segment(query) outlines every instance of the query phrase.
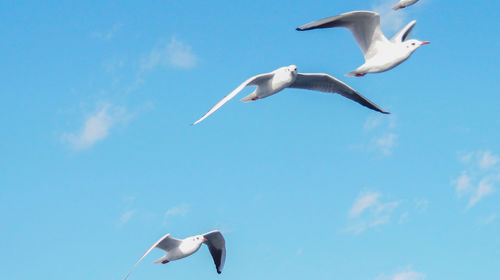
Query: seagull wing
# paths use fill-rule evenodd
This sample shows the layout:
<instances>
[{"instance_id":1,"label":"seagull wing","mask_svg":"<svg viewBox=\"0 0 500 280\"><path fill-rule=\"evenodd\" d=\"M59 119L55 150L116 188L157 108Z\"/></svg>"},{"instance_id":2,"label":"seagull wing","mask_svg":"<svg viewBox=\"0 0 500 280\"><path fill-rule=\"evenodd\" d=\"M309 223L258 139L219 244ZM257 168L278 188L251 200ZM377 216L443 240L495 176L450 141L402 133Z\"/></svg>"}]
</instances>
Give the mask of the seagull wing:
<instances>
[{"instance_id":1,"label":"seagull wing","mask_svg":"<svg viewBox=\"0 0 500 280\"><path fill-rule=\"evenodd\" d=\"M127 279L132 272L142 260L145 257L155 248L158 248L167 251L178 246L182 241L178 239L173 238L170 234L167 234L161 238L150 247L136 263L133 267L125 277L124 280Z\"/></svg>"},{"instance_id":2,"label":"seagull wing","mask_svg":"<svg viewBox=\"0 0 500 280\"><path fill-rule=\"evenodd\" d=\"M216 230L203 234L203 236L208 240L205 242L208 247L211 254L217 270L218 275L219 273L220 275L223 269L226 257L225 241L221 232Z\"/></svg>"},{"instance_id":3,"label":"seagull wing","mask_svg":"<svg viewBox=\"0 0 500 280\"><path fill-rule=\"evenodd\" d=\"M371 109L385 114L390 113L379 107L343 82L327 74L319 73L306 73L308 74L299 73L296 79L293 84L288 87L293 88L297 88L313 90L332 93L337 93L362 105Z\"/></svg>"},{"instance_id":4,"label":"seagull wing","mask_svg":"<svg viewBox=\"0 0 500 280\"><path fill-rule=\"evenodd\" d=\"M392 37L390 41L396 43L404 42L409 36L413 29L416 23L416 20L414 20L409 23L400 31Z\"/></svg>"},{"instance_id":5,"label":"seagull wing","mask_svg":"<svg viewBox=\"0 0 500 280\"><path fill-rule=\"evenodd\" d=\"M392 8L394 9L392 10L396 10L407 7L414 4L420 0L402 0Z\"/></svg>"},{"instance_id":6,"label":"seagull wing","mask_svg":"<svg viewBox=\"0 0 500 280\"><path fill-rule=\"evenodd\" d=\"M404 1L399 1L399 2L391 8L394 10L398 10L405 7L403 5L402 2Z\"/></svg>"},{"instance_id":7,"label":"seagull wing","mask_svg":"<svg viewBox=\"0 0 500 280\"><path fill-rule=\"evenodd\" d=\"M321 28L345 27L349 29L355 38L363 53L366 59L370 58L377 53L379 46L389 42L383 33L380 27L380 17L378 13L369 11L355 11L315 21L304 25L297 28L298 31L302 31Z\"/></svg>"},{"instance_id":8,"label":"seagull wing","mask_svg":"<svg viewBox=\"0 0 500 280\"><path fill-rule=\"evenodd\" d=\"M270 79L274 76L274 73L265 73L267 74L262 74L252 77L244 82L240 85L234 90L217 103L201 118L192 124L194 125L202 121L221 107L227 102L239 93L244 87L254 85L258 86L260 84L264 81Z\"/></svg>"}]
</instances>

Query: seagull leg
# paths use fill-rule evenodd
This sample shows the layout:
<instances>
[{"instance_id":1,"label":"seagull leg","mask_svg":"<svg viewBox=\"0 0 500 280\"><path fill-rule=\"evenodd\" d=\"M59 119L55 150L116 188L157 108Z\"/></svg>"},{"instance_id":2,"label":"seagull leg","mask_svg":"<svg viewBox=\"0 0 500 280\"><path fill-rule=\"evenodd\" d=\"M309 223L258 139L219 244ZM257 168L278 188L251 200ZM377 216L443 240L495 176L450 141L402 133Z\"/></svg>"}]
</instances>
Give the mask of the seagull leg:
<instances>
[{"instance_id":1,"label":"seagull leg","mask_svg":"<svg viewBox=\"0 0 500 280\"><path fill-rule=\"evenodd\" d=\"M169 262L168 260L165 260L160 263L165 264Z\"/></svg>"},{"instance_id":2,"label":"seagull leg","mask_svg":"<svg viewBox=\"0 0 500 280\"><path fill-rule=\"evenodd\" d=\"M366 73L358 73L354 75L357 77L362 77L366 75Z\"/></svg>"},{"instance_id":3,"label":"seagull leg","mask_svg":"<svg viewBox=\"0 0 500 280\"><path fill-rule=\"evenodd\" d=\"M250 100L254 101L259 99L259 97L255 96L257 97L254 97Z\"/></svg>"}]
</instances>

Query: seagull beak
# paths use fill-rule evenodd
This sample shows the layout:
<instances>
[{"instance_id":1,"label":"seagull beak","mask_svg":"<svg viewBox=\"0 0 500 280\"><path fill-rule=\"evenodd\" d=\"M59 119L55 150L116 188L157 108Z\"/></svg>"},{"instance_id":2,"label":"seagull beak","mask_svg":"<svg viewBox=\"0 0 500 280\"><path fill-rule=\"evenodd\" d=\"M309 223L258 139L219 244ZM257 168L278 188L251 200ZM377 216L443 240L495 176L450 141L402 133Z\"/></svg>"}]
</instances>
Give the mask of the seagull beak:
<instances>
[{"instance_id":1,"label":"seagull beak","mask_svg":"<svg viewBox=\"0 0 500 280\"><path fill-rule=\"evenodd\" d=\"M430 44L430 41L424 41L421 43L421 47L423 45Z\"/></svg>"},{"instance_id":2,"label":"seagull beak","mask_svg":"<svg viewBox=\"0 0 500 280\"><path fill-rule=\"evenodd\" d=\"M209 241L205 238L203 238L202 242L204 242Z\"/></svg>"}]
</instances>

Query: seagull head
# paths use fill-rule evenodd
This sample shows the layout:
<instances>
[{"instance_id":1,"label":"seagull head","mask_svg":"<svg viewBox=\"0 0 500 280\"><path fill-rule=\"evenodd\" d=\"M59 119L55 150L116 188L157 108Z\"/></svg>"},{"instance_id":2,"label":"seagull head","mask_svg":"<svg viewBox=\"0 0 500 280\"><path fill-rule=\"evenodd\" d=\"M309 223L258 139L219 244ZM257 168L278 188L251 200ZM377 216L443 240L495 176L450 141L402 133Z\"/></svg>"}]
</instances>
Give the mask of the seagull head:
<instances>
[{"instance_id":1,"label":"seagull head","mask_svg":"<svg viewBox=\"0 0 500 280\"><path fill-rule=\"evenodd\" d=\"M298 69L296 65L291 65L287 67L288 71L292 72L293 73L297 73Z\"/></svg>"},{"instance_id":2,"label":"seagull head","mask_svg":"<svg viewBox=\"0 0 500 280\"><path fill-rule=\"evenodd\" d=\"M202 235L198 235L193 237L192 236L192 241L196 243L200 243L199 244L206 242L208 240Z\"/></svg>"},{"instance_id":3,"label":"seagull head","mask_svg":"<svg viewBox=\"0 0 500 280\"><path fill-rule=\"evenodd\" d=\"M422 46L431 43L428 41L421 41L414 39L409 39L411 40L404 41L403 44L406 48L407 49L411 52L415 51L418 48Z\"/></svg>"}]
</instances>

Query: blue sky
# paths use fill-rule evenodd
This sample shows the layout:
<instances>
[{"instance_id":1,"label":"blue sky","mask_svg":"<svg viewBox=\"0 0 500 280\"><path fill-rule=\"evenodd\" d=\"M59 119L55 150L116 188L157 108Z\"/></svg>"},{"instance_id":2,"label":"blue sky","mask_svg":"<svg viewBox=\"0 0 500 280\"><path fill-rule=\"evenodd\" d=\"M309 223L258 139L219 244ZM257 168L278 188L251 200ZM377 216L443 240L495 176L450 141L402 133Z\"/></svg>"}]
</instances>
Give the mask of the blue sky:
<instances>
[{"instance_id":1,"label":"blue sky","mask_svg":"<svg viewBox=\"0 0 500 280\"><path fill-rule=\"evenodd\" d=\"M139 266L129 279L383 279L406 280L435 279L500 279L500 104L497 67L499 60L498 2L492 1L422 1L396 14L387 10L396 1L220 1L122 1L118 3L91 0L80 3L4 1L0 4L1 97L0 124L3 129L0 162L0 245L2 249L0 273L6 279L121 279L151 243L168 232L179 238L221 228L227 240L228 254L224 273L218 276L206 248L189 258L165 266L150 263L163 253L157 250ZM363 63L362 54L348 31L339 29L298 32L294 28L313 20L353 10L381 11L384 31L389 36L412 19L418 20L411 38L433 42L416 51L410 59L391 71L355 79L342 76ZM273 97L246 105L234 99L198 126L189 125L248 77L295 63L301 72L326 72L341 79L393 114L380 115L340 96L289 89Z\"/></svg>"}]
</instances>

